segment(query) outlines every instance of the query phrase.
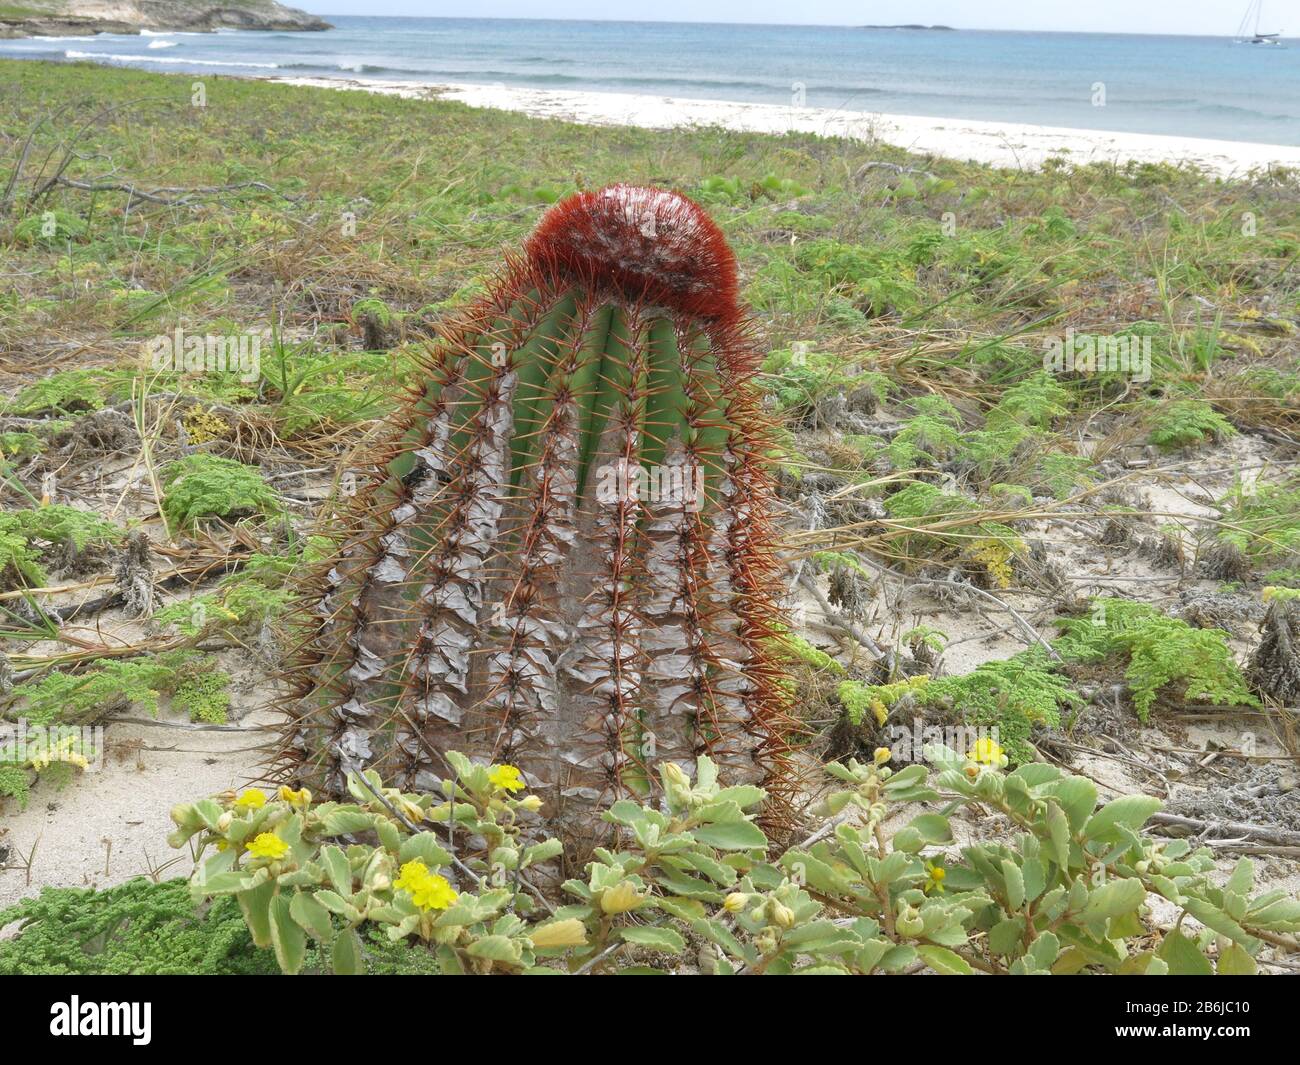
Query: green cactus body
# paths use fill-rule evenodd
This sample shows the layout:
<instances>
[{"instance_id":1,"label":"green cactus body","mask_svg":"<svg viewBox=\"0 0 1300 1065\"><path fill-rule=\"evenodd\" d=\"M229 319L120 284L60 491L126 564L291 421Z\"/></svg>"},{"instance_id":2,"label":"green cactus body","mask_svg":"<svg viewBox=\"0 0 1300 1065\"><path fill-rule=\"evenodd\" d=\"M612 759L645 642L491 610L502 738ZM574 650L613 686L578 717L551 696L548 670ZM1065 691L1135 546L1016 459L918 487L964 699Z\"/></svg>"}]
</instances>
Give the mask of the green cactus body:
<instances>
[{"instance_id":1,"label":"green cactus body","mask_svg":"<svg viewBox=\"0 0 1300 1065\"><path fill-rule=\"evenodd\" d=\"M656 763L668 758L689 770L698 754L709 753L733 780L780 786L785 771L779 667L769 658L768 640L777 626L764 423L749 383L756 362L735 298L735 264L718 230L694 204L672 193L619 186L574 197L547 213L521 259L510 261L486 300L446 330L430 356L426 380L397 418L371 484L354 499L338 556L305 593L310 616L282 754L299 780L328 794L342 794L348 769L374 766L389 785L426 791L451 774L441 752L452 749L522 769L529 788L544 800L548 828L582 851L602 837L599 809L621 795L647 796L657 784Z\"/></svg>"}]
</instances>

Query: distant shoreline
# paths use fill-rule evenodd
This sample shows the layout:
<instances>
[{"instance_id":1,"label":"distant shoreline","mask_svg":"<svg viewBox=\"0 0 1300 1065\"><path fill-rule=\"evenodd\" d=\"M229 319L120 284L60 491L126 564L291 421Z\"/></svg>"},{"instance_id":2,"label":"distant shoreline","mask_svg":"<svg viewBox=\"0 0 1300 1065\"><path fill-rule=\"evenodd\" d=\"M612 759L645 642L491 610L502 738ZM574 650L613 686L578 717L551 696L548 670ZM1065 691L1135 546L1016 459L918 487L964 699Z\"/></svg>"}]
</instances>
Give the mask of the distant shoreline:
<instances>
[{"instance_id":1,"label":"distant shoreline","mask_svg":"<svg viewBox=\"0 0 1300 1065\"><path fill-rule=\"evenodd\" d=\"M141 35L142 31L161 32L215 32L220 29L255 31L320 31L332 29L333 25L310 13L281 4L276 0L239 0L238 4L217 0L123 0L115 4L79 4L77 0L33 0L33 2L0 5L0 39L21 39L45 36Z\"/></svg>"},{"instance_id":2,"label":"distant shoreline","mask_svg":"<svg viewBox=\"0 0 1300 1065\"><path fill-rule=\"evenodd\" d=\"M956 32L955 27L938 24L928 26L919 24L878 25L869 24L855 28L870 30L896 30L919 31L933 31Z\"/></svg>"},{"instance_id":3,"label":"distant shoreline","mask_svg":"<svg viewBox=\"0 0 1300 1065\"><path fill-rule=\"evenodd\" d=\"M971 161L1012 169L1038 169L1049 158L1061 158L1075 165L1098 162L1191 163L1221 177L1238 176L1275 165L1300 168L1300 147L1152 134L1093 130L964 119L952 119L780 105L589 91L557 91L462 83L433 85L398 81L363 81L347 78L270 76L257 78L283 84L374 92L411 98L436 98L584 124L668 129L695 126L720 126L734 130L765 133L802 132L880 141L917 154Z\"/></svg>"}]
</instances>

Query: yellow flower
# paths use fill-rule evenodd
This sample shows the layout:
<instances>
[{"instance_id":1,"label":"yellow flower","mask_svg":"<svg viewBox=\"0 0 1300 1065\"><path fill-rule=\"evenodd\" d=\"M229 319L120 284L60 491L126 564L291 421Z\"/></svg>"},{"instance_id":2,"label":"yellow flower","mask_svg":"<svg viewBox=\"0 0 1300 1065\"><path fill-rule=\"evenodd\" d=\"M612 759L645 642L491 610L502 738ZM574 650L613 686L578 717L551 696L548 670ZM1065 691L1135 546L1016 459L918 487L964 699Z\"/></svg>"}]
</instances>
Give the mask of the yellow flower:
<instances>
[{"instance_id":1,"label":"yellow flower","mask_svg":"<svg viewBox=\"0 0 1300 1065\"><path fill-rule=\"evenodd\" d=\"M602 912L608 915L613 915L638 908L644 900L630 881L622 880L614 887L605 889L600 896L600 905Z\"/></svg>"},{"instance_id":2,"label":"yellow flower","mask_svg":"<svg viewBox=\"0 0 1300 1065\"><path fill-rule=\"evenodd\" d=\"M999 744L990 737L981 737L975 743L967 754L967 759L980 765L1000 768L1008 765L1008 760Z\"/></svg>"},{"instance_id":3,"label":"yellow flower","mask_svg":"<svg viewBox=\"0 0 1300 1065\"><path fill-rule=\"evenodd\" d=\"M266 804L267 796L263 791L257 788L250 788L243 792L235 801L233 805L237 808L243 810L254 810L262 808Z\"/></svg>"},{"instance_id":4,"label":"yellow flower","mask_svg":"<svg viewBox=\"0 0 1300 1065\"><path fill-rule=\"evenodd\" d=\"M255 857L275 860L284 856L289 850L288 844L277 836L271 833L260 833L248 846L248 852Z\"/></svg>"},{"instance_id":5,"label":"yellow flower","mask_svg":"<svg viewBox=\"0 0 1300 1065\"><path fill-rule=\"evenodd\" d=\"M504 764L490 768L489 781L496 788L503 791L512 792L522 790L525 786L520 770L512 765Z\"/></svg>"},{"instance_id":6,"label":"yellow flower","mask_svg":"<svg viewBox=\"0 0 1300 1065\"><path fill-rule=\"evenodd\" d=\"M528 934L535 948L557 948L583 946L587 942L583 925L578 919L572 918L551 922L535 929Z\"/></svg>"},{"instance_id":7,"label":"yellow flower","mask_svg":"<svg viewBox=\"0 0 1300 1065\"><path fill-rule=\"evenodd\" d=\"M926 863L927 880L923 887L925 894L938 893L943 893L944 889L943 882L946 876L946 871L941 864L933 862Z\"/></svg>"},{"instance_id":8,"label":"yellow flower","mask_svg":"<svg viewBox=\"0 0 1300 1065\"><path fill-rule=\"evenodd\" d=\"M873 760L876 766L882 765L889 761L892 757L892 753L889 748L883 747L879 747L874 750L873 755Z\"/></svg>"},{"instance_id":9,"label":"yellow flower","mask_svg":"<svg viewBox=\"0 0 1300 1065\"><path fill-rule=\"evenodd\" d=\"M444 877L430 872L425 863L414 859L402 865L399 877L394 883L394 887L407 892L416 906L425 911L446 909L457 900L458 894Z\"/></svg>"},{"instance_id":10,"label":"yellow flower","mask_svg":"<svg viewBox=\"0 0 1300 1065\"><path fill-rule=\"evenodd\" d=\"M432 873L418 890L411 892L413 902L422 910L445 910L457 900L458 894L443 876Z\"/></svg>"},{"instance_id":11,"label":"yellow flower","mask_svg":"<svg viewBox=\"0 0 1300 1065\"><path fill-rule=\"evenodd\" d=\"M294 806L303 807L310 805L313 794L305 787L296 791L283 784L279 789L278 794L280 799L289 803Z\"/></svg>"},{"instance_id":12,"label":"yellow flower","mask_svg":"<svg viewBox=\"0 0 1300 1065\"><path fill-rule=\"evenodd\" d=\"M431 874L426 864L418 860L407 861L402 865L399 877L394 884L396 888L408 890Z\"/></svg>"}]
</instances>

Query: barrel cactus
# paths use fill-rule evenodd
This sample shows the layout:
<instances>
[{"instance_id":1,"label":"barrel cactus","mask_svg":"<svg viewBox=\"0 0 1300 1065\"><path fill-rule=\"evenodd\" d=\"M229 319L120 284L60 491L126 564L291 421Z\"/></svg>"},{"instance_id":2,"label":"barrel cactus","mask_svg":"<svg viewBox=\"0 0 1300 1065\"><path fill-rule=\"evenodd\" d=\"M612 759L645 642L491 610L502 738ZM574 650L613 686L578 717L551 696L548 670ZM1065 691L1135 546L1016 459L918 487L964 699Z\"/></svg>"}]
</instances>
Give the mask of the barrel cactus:
<instances>
[{"instance_id":1,"label":"barrel cactus","mask_svg":"<svg viewBox=\"0 0 1300 1065\"><path fill-rule=\"evenodd\" d=\"M758 360L737 300L736 262L717 226L690 199L657 189L618 185L573 196L548 211L518 257L511 255L481 301L444 329L346 514L337 554L304 592L306 625L280 758L293 777L324 795L343 795L349 770L374 767L387 785L421 792L454 775L442 754L449 750L520 769L525 785L543 799L546 827L580 852L603 840L601 810L621 796L653 801L663 761L689 769L707 752L731 783L764 783L779 801L787 773L781 670L771 648L782 627L776 605L767 428L750 382Z\"/></svg>"}]
</instances>

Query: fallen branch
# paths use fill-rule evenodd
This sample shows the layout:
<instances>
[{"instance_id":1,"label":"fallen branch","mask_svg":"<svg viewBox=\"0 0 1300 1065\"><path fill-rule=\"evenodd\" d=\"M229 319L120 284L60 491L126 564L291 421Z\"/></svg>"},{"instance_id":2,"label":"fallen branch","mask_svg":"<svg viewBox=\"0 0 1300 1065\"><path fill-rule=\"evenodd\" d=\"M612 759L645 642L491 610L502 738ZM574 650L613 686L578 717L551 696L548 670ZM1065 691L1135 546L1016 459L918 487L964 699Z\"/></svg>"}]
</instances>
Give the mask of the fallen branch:
<instances>
[{"instance_id":1,"label":"fallen branch","mask_svg":"<svg viewBox=\"0 0 1300 1065\"><path fill-rule=\"evenodd\" d=\"M82 191L97 192L119 191L127 193L130 200L138 199L166 206L191 206L194 202L194 197L214 195L251 188L272 193L290 202L296 202L295 197L290 196L261 181L251 181L222 185L185 187L181 186L159 187L146 191L134 184L122 182L89 183L57 176L50 181L50 187L61 186ZM170 199L163 193L184 194Z\"/></svg>"},{"instance_id":2,"label":"fallen branch","mask_svg":"<svg viewBox=\"0 0 1300 1065\"><path fill-rule=\"evenodd\" d=\"M1151 816L1150 823L1171 828L1181 828L1197 834L1226 833L1236 838L1233 843L1248 841L1300 848L1300 832L1240 822L1202 820L1169 813L1157 812Z\"/></svg>"}]
</instances>

